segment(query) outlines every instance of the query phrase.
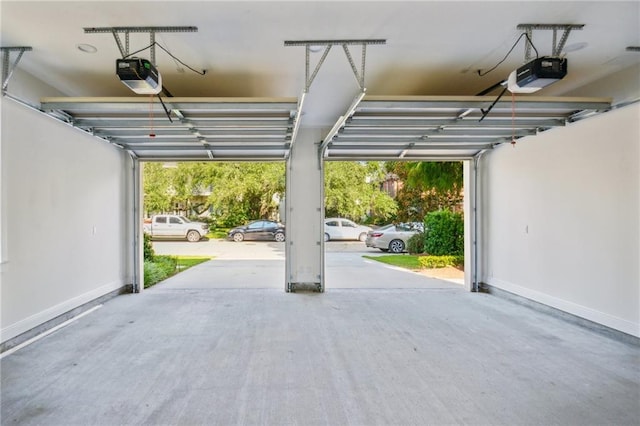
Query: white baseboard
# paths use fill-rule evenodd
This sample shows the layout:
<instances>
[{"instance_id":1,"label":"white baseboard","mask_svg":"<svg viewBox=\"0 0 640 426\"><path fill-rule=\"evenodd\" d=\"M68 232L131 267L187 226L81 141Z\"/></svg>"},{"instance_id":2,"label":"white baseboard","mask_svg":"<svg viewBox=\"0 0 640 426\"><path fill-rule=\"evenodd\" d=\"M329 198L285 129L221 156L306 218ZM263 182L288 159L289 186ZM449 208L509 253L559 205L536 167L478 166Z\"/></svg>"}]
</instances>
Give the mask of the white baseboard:
<instances>
[{"instance_id":1,"label":"white baseboard","mask_svg":"<svg viewBox=\"0 0 640 426\"><path fill-rule=\"evenodd\" d=\"M494 287L552 307L571 314L605 326L640 338L640 322L636 323L584 306L568 301L502 280L493 278L486 280L486 283Z\"/></svg>"},{"instance_id":2,"label":"white baseboard","mask_svg":"<svg viewBox=\"0 0 640 426\"><path fill-rule=\"evenodd\" d=\"M121 281L114 281L88 292L72 298L57 305L51 307L5 327L0 330L0 342L5 342L40 325L76 308L82 305L123 287L124 283Z\"/></svg>"}]
</instances>

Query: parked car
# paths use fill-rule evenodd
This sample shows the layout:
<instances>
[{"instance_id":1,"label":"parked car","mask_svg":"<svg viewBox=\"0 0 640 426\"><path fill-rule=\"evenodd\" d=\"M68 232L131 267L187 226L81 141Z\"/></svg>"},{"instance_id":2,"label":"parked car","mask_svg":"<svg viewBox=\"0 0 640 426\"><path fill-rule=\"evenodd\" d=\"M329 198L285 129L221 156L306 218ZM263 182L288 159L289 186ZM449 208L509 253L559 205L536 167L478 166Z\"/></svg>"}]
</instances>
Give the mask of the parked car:
<instances>
[{"instance_id":1,"label":"parked car","mask_svg":"<svg viewBox=\"0 0 640 426\"><path fill-rule=\"evenodd\" d=\"M372 228L363 225L359 225L348 219L342 218L325 218L324 231L325 232L324 239L325 241L334 240L354 240L365 241L367 232L371 230Z\"/></svg>"},{"instance_id":2,"label":"parked car","mask_svg":"<svg viewBox=\"0 0 640 426\"><path fill-rule=\"evenodd\" d=\"M228 233L228 239L232 240L236 242L241 242L245 240L271 240L279 242L285 241L285 228L283 224L269 220L254 220L244 225L233 228Z\"/></svg>"},{"instance_id":3,"label":"parked car","mask_svg":"<svg viewBox=\"0 0 640 426\"><path fill-rule=\"evenodd\" d=\"M209 228L208 224L201 222L197 222L191 221L184 216L163 214L152 216L150 220L145 220L143 224L143 232L147 233L153 238L185 238L191 242L199 242L208 232Z\"/></svg>"},{"instance_id":4,"label":"parked car","mask_svg":"<svg viewBox=\"0 0 640 426\"><path fill-rule=\"evenodd\" d=\"M366 238L365 243L367 247L377 248L385 252L389 251L393 253L401 253L405 251L409 239L414 235L424 230L424 225L419 222L409 222L411 223L390 224L368 232Z\"/></svg>"}]
</instances>

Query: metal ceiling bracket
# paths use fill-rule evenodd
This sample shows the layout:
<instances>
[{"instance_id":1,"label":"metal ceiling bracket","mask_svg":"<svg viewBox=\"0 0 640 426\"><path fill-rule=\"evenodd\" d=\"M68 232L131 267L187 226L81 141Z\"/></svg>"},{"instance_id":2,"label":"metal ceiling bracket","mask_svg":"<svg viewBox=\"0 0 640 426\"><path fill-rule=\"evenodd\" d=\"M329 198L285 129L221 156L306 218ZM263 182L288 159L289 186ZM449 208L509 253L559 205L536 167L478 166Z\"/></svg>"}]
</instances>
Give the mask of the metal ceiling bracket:
<instances>
[{"instance_id":1,"label":"metal ceiling bracket","mask_svg":"<svg viewBox=\"0 0 640 426\"><path fill-rule=\"evenodd\" d=\"M309 89L319 70L321 66L324 62L332 46L328 45L325 49L323 54L316 66L311 76L309 78L310 50L310 46L306 46L305 51L305 84L304 93L308 93Z\"/></svg>"},{"instance_id":2,"label":"metal ceiling bracket","mask_svg":"<svg viewBox=\"0 0 640 426\"><path fill-rule=\"evenodd\" d=\"M328 153L327 150L329 143L331 143L336 134L342 129L349 118L355 113L356 109L364 97L366 93L366 89L363 89L354 99L350 107L347 111L345 115L341 116L323 140L320 145L319 150L321 159L326 157Z\"/></svg>"},{"instance_id":3,"label":"metal ceiling bracket","mask_svg":"<svg viewBox=\"0 0 640 426\"><path fill-rule=\"evenodd\" d=\"M366 46L370 44L386 44L386 39L349 39L345 40L286 40L284 43L285 46L305 46L305 84L304 93L308 92L310 87L318 72L325 60L332 46L337 45L341 45L344 51L361 91L364 91L365 87L364 81L366 61ZM314 48L325 46L324 51L320 59L316 65L310 76L310 54L313 45ZM360 45L362 50L360 72L357 68L348 47L350 45Z\"/></svg>"},{"instance_id":4,"label":"metal ceiling bracket","mask_svg":"<svg viewBox=\"0 0 640 426\"><path fill-rule=\"evenodd\" d=\"M84 28L85 34L102 33L111 33L113 36L120 52L123 58L129 56L129 37L130 33L150 33L150 62L156 66L155 41L155 34L161 32L169 32L173 33L180 32L197 32L198 28L195 26L161 26L159 27L151 26L145 27L90 27ZM119 33L124 33L125 39L125 44L123 45L120 39Z\"/></svg>"},{"instance_id":5,"label":"metal ceiling bracket","mask_svg":"<svg viewBox=\"0 0 640 426\"><path fill-rule=\"evenodd\" d=\"M22 56L25 51L32 51L32 47L0 47L2 54L2 93L4 94L8 86L8 83L14 71ZM19 52L13 64L10 64L10 52L15 51Z\"/></svg>"},{"instance_id":6,"label":"metal ceiling bracket","mask_svg":"<svg viewBox=\"0 0 640 426\"><path fill-rule=\"evenodd\" d=\"M365 90L364 81L365 66L366 56L366 44L362 45L361 71L359 74L347 45L343 43L343 49L358 83L361 90Z\"/></svg>"},{"instance_id":7,"label":"metal ceiling bracket","mask_svg":"<svg viewBox=\"0 0 640 426\"><path fill-rule=\"evenodd\" d=\"M528 62L533 59L531 52L531 40L533 40L533 30L549 30L553 31L552 48L552 56L556 57L560 55L572 30L582 30L585 25L583 24L519 24L516 29L523 31L527 34L528 38L525 45L525 62ZM560 41L557 40L558 30L563 31Z\"/></svg>"}]
</instances>

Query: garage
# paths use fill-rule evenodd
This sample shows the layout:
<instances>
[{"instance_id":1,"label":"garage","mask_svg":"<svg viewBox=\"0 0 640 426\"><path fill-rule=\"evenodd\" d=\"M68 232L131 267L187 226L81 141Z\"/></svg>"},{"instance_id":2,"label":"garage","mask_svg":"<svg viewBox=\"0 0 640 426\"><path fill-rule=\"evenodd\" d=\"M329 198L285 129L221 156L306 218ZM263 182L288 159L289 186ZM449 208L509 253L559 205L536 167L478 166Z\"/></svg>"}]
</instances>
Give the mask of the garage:
<instances>
[{"instance_id":1,"label":"garage","mask_svg":"<svg viewBox=\"0 0 640 426\"><path fill-rule=\"evenodd\" d=\"M637 260L640 255L638 119L640 100L638 2L347 2L343 4L290 2L163 2L151 8L149 2L1 2L3 71L1 173L2 347L4 353L83 313L90 312L69 326L3 358L3 417L34 424L72 418L79 423L159 423L165 414L170 423L306 423L341 424L400 423L632 423L638 414L637 339L640 335L640 293ZM141 292L140 165L147 161L278 161L287 163L287 236L285 275L278 291L249 293L247 306L227 290L202 296L190 309L169 304L186 294ZM325 273L322 176L327 161L464 161L465 173L465 285L452 299L427 299L419 292L372 291L368 300L333 285ZM116 59L146 57L163 74L160 96L135 94L116 76ZM547 57L566 62L567 72L534 93L518 92L531 83L509 77L520 67ZM74 413L60 391L77 384L53 385L56 379L79 377L65 367L75 363L98 385L87 392L86 407L105 397L98 410ZM20 358L40 372L46 371L45 352L61 356L41 389ZM159 355L163 347L191 369L179 370ZM145 356L166 368L166 373L145 369ZM34 390L32 403L12 391L22 387ZM68 347L87 356L79 362L64 357ZM145 299L149 318L131 317ZM122 379L109 388L101 372ZM522 393L527 383L541 390L540 394ZM216 416L203 407L230 407ZM350 350L359 355L363 368L346 355ZM189 358L189 354L212 354L215 364L202 357ZM8 370L31 380L20 385ZM191 378L171 387L169 377ZM196 397L202 389L210 391L211 399ZM179 395L177 405L168 404L169 395ZM267 395L286 396L279 405ZM138 395L127 402L125 388ZM42 397L55 389L56 401ZM567 362L584 355L573 368ZM297 291L308 286L319 293ZM163 325L154 329L151 317Z\"/></svg>"}]
</instances>

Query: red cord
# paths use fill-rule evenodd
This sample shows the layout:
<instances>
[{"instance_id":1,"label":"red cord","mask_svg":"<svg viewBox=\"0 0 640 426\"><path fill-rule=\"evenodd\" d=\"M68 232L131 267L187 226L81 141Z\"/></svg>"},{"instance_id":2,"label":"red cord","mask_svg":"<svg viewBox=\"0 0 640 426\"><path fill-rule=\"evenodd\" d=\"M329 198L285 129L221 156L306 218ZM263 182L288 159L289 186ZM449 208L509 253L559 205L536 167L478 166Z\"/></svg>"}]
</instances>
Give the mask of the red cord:
<instances>
[{"instance_id":1,"label":"red cord","mask_svg":"<svg viewBox=\"0 0 640 426\"><path fill-rule=\"evenodd\" d=\"M149 137L153 138L156 136L154 132L153 134L153 95L150 95L149 106L150 104L149 110L150 126L150 130Z\"/></svg>"},{"instance_id":2,"label":"red cord","mask_svg":"<svg viewBox=\"0 0 640 426\"><path fill-rule=\"evenodd\" d=\"M515 95L512 91L511 93L512 101L512 139L511 143L514 148L516 143L515 134Z\"/></svg>"}]
</instances>

